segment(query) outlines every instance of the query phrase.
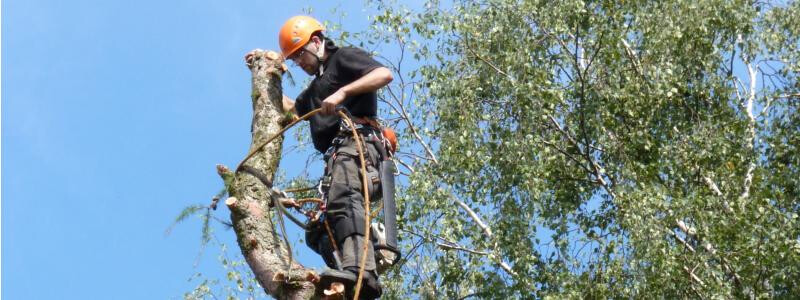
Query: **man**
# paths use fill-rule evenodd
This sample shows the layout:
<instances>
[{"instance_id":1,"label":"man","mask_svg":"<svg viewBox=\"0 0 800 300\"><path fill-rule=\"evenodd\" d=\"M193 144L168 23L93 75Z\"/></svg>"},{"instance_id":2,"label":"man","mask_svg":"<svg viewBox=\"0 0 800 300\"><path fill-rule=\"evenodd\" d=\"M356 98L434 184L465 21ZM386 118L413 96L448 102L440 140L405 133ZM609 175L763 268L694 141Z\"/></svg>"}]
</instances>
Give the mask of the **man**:
<instances>
[{"instance_id":1,"label":"man","mask_svg":"<svg viewBox=\"0 0 800 300\"><path fill-rule=\"evenodd\" d=\"M359 157L351 129L343 123L336 111L338 107L344 107L358 125L355 129L365 142L363 147L369 178L376 178L381 160L386 159L387 152L385 140L375 119L377 115L377 90L391 82L393 78L390 70L376 61L361 49L349 47L338 47L323 35L324 28L319 21L307 16L296 16L289 19L279 31L279 42L283 55L314 78L306 89L297 97L296 102L284 95L284 109L303 115L320 107L322 112L309 119L312 139L316 149L324 154L326 167L323 179L323 196L326 200L324 217L333 233L334 248L322 225L307 234L307 242L312 249L321 254L328 265L338 271L331 270L322 274L323 282L327 280L353 284L358 273L365 240L365 215ZM379 297L382 291L377 278L373 246L369 244L361 293L364 298L370 299ZM380 198L379 188L369 187L370 199Z\"/></svg>"}]
</instances>

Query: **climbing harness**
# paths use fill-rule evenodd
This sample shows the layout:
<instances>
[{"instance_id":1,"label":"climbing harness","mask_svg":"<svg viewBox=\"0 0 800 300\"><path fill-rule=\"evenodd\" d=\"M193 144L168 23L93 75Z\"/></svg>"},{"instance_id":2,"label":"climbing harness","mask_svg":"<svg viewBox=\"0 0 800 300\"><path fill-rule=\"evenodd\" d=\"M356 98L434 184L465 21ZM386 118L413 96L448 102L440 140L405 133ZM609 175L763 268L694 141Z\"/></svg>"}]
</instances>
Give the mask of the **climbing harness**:
<instances>
[{"instance_id":1,"label":"climbing harness","mask_svg":"<svg viewBox=\"0 0 800 300\"><path fill-rule=\"evenodd\" d=\"M364 240L358 275L355 286L354 299L358 299L362 283L368 250L372 244L370 239L371 227L371 219L377 216L378 212L383 208L385 217L386 241L385 245L378 244L379 249L385 249L395 253L397 258L400 254L397 245L396 207L394 200L394 166L386 149L390 149L392 153L396 150L396 138L392 130L390 139L383 138L371 141L383 143L382 147L376 147L381 153L382 158L380 167L379 177L375 178L381 182L382 196L382 201L378 203L378 207L374 212L370 212L370 194L368 174L366 170L366 161L364 155L364 142L358 131L364 125L355 123L345 108L339 106L336 111L346 126L352 134L352 137L356 144L356 149L359 157L365 215L365 227ZM272 191L271 197L273 205L277 207L279 223L289 254L289 265L291 269L291 249L286 235L283 220L284 215L300 227L307 231L309 227L298 220L288 212L282 201L289 198L286 192L280 192L272 188L272 182L263 174L251 167L244 165L252 156L259 152L262 148L299 122L307 119L320 112L320 108L311 111L287 125L257 147L252 149L237 166L235 173L242 172L248 173L254 176ZM299 211L314 221L320 218L320 211L325 209L325 200L316 198L306 198L294 202ZM333 248L334 259L339 270L341 270L341 253L333 238L333 234L327 219L322 216L324 226ZM301 210L304 203L315 203L317 207L317 212ZM321 195L325 195L324 191L326 182L324 177L317 188ZM299 189L287 190L293 192L307 191L314 188L303 188ZM375 135L367 135L372 139L378 139ZM387 130L383 130L380 134L386 134ZM366 124L372 125L367 118ZM335 151L329 155L335 156ZM395 263L400 259L393 259ZM327 183L329 187L330 178Z\"/></svg>"}]
</instances>

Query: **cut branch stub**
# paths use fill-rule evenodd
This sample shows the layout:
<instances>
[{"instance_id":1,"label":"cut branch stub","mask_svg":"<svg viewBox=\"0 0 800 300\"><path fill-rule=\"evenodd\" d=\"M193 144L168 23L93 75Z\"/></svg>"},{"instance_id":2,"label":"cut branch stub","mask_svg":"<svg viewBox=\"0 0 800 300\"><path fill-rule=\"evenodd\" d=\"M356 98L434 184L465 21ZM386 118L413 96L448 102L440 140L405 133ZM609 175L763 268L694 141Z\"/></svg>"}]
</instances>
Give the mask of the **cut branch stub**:
<instances>
[{"instance_id":1,"label":"cut branch stub","mask_svg":"<svg viewBox=\"0 0 800 300\"><path fill-rule=\"evenodd\" d=\"M226 206L228 206L230 208L235 206L237 201L238 200L234 197L229 197L225 202Z\"/></svg>"}]
</instances>

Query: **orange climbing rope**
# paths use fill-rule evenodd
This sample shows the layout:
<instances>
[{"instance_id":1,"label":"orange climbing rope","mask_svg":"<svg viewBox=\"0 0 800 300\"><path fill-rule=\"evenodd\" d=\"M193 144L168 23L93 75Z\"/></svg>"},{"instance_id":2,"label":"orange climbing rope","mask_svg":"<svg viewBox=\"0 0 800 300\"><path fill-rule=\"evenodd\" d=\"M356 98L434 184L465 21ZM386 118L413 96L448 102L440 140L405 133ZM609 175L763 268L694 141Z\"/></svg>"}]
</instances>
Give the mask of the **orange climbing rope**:
<instances>
[{"instance_id":1,"label":"orange climbing rope","mask_svg":"<svg viewBox=\"0 0 800 300\"><path fill-rule=\"evenodd\" d=\"M366 169L366 165L363 151L361 138L358 134L352 121L346 114L340 111L338 113L351 129L358 153L361 164L360 168L362 177L362 192L364 200L365 220L365 233L361 260L359 264L359 272L355 288L353 299L359 299L360 290L363 277L363 272L365 267L370 238L370 222L369 195L367 186L368 182Z\"/></svg>"}]
</instances>

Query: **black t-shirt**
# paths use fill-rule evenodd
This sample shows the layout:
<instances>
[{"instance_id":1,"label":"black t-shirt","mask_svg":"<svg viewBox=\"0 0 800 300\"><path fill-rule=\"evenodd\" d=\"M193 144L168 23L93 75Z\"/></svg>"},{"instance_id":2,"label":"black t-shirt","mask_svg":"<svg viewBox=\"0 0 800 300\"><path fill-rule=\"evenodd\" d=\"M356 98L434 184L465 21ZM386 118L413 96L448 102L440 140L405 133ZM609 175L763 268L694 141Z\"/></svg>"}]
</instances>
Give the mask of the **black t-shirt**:
<instances>
[{"instance_id":1,"label":"black t-shirt","mask_svg":"<svg viewBox=\"0 0 800 300\"><path fill-rule=\"evenodd\" d=\"M358 48L346 47L338 48L329 40L326 44L326 51L329 56L323 64L325 70L321 76L316 76L305 90L297 97L295 107L299 115L303 115L313 110L321 107L322 101L342 87L360 78L371 71L383 65L376 61L366 52ZM338 133L340 116L336 115L330 115L316 114L309 119L312 140L316 149L324 153ZM372 92L353 96L346 98L342 104L353 116L374 118L377 114L377 92Z\"/></svg>"}]
</instances>

